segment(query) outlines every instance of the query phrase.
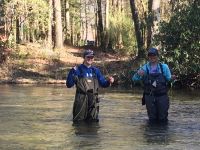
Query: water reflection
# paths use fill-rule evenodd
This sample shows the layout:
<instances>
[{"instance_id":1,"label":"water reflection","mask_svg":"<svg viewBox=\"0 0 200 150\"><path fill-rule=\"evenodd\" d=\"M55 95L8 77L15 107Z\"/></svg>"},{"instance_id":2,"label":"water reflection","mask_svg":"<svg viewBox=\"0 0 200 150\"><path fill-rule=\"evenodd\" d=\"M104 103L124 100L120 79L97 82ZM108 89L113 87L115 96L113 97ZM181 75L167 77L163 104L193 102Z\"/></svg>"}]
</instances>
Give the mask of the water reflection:
<instances>
[{"instance_id":1,"label":"water reflection","mask_svg":"<svg viewBox=\"0 0 200 150\"><path fill-rule=\"evenodd\" d=\"M99 123L100 122L87 122L84 121L80 122L76 122L71 125L74 127L74 131L76 135L81 135L85 136L83 135L93 136L98 134L98 129L100 128Z\"/></svg>"},{"instance_id":2,"label":"water reflection","mask_svg":"<svg viewBox=\"0 0 200 150\"><path fill-rule=\"evenodd\" d=\"M147 143L151 144L155 144L166 145L170 143L170 139L171 133L170 135L168 123L151 123L147 122L144 126L142 124L142 127L144 131L144 139L145 139Z\"/></svg>"},{"instance_id":3,"label":"water reflection","mask_svg":"<svg viewBox=\"0 0 200 150\"><path fill-rule=\"evenodd\" d=\"M89 149L95 149L100 148L100 138L98 132L100 128L100 126L98 122L94 122L88 123L90 122L86 122L82 121L84 122L73 123L72 126L74 133L73 135L70 139L72 144L71 145L70 149L78 149L76 150L82 149L80 150Z\"/></svg>"}]
</instances>

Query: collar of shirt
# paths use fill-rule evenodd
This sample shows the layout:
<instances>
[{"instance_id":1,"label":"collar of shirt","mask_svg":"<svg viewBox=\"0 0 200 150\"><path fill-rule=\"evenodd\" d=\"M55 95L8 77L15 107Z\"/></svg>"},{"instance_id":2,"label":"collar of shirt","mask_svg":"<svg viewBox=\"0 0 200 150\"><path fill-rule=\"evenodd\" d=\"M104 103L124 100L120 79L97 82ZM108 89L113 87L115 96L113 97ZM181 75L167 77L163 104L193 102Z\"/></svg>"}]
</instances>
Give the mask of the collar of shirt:
<instances>
[{"instance_id":1,"label":"collar of shirt","mask_svg":"<svg viewBox=\"0 0 200 150\"><path fill-rule=\"evenodd\" d=\"M86 65L82 64L81 65L80 67L83 69L83 76L88 77L92 77L93 75L93 67L92 66L88 67Z\"/></svg>"},{"instance_id":2,"label":"collar of shirt","mask_svg":"<svg viewBox=\"0 0 200 150\"><path fill-rule=\"evenodd\" d=\"M149 71L149 73L160 73L160 68L158 64L157 62L157 64L152 66L151 63L149 63L147 64Z\"/></svg>"}]
</instances>

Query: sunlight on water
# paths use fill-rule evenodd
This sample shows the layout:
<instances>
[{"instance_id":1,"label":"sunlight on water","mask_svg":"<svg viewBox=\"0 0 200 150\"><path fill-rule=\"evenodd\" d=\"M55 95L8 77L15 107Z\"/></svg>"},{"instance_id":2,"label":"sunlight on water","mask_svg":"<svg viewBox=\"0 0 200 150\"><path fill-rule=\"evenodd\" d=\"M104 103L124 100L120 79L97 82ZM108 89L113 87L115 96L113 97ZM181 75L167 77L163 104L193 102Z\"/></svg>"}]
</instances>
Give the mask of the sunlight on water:
<instances>
[{"instance_id":1,"label":"sunlight on water","mask_svg":"<svg viewBox=\"0 0 200 150\"><path fill-rule=\"evenodd\" d=\"M105 150L144 150L148 149L157 150L163 149L170 150L198 150L200 145L199 138L200 140L200 96L199 91L170 91L171 106L169 112L169 123L165 125L152 125L148 124L145 106L141 106L141 95L142 91L135 89L128 90L122 89L105 89L101 91L100 98L100 121L97 123L87 123L73 124L72 119L72 111L75 88L67 89L64 85L60 86L55 86L51 85L45 86L20 86L0 85L0 149L5 150L25 150L29 149L40 150L79 150L77 149L86 150L92 149Z\"/></svg>"}]
</instances>

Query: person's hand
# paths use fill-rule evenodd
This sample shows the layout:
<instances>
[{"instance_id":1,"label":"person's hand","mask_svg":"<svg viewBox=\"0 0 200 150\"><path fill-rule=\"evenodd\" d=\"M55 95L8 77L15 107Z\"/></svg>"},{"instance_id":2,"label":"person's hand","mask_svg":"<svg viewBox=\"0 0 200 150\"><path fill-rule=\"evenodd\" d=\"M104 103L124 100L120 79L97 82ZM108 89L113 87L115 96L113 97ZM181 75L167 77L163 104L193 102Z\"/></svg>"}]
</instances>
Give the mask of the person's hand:
<instances>
[{"instance_id":1,"label":"person's hand","mask_svg":"<svg viewBox=\"0 0 200 150\"><path fill-rule=\"evenodd\" d=\"M112 77L108 77L109 84L110 82L112 84L114 82L114 78Z\"/></svg>"},{"instance_id":2,"label":"person's hand","mask_svg":"<svg viewBox=\"0 0 200 150\"><path fill-rule=\"evenodd\" d=\"M145 74L144 70L138 70L137 73L139 76L143 76Z\"/></svg>"},{"instance_id":3,"label":"person's hand","mask_svg":"<svg viewBox=\"0 0 200 150\"><path fill-rule=\"evenodd\" d=\"M171 75L171 79L174 80L176 80L177 76L175 75Z\"/></svg>"}]
</instances>

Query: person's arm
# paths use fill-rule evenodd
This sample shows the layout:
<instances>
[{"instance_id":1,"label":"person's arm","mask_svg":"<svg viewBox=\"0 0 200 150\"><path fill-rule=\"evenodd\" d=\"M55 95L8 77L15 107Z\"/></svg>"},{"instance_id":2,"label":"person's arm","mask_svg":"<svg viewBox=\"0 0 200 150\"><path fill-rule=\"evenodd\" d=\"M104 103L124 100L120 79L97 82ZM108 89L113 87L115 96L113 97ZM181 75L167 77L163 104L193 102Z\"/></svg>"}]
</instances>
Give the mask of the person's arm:
<instances>
[{"instance_id":1,"label":"person's arm","mask_svg":"<svg viewBox=\"0 0 200 150\"><path fill-rule=\"evenodd\" d=\"M146 67L147 64L143 65L140 69L139 67L138 71L133 75L132 80L133 81L138 81L142 80L143 77L146 73L147 72Z\"/></svg>"},{"instance_id":2,"label":"person's arm","mask_svg":"<svg viewBox=\"0 0 200 150\"><path fill-rule=\"evenodd\" d=\"M75 78L77 75L76 71L76 67L75 67L70 70L66 79L66 86L69 88L73 87L75 83L76 83Z\"/></svg>"},{"instance_id":3,"label":"person's arm","mask_svg":"<svg viewBox=\"0 0 200 150\"><path fill-rule=\"evenodd\" d=\"M109 87L111 83L109 82L110 81L105 79L105 78L102 74L99 69L95 68L97 69L95 69L98 81L100 86L103 87Z\"/></svg>"},{"instance_id":4,"label":"person's arm","mask_svg":"<svg viewBox=\"0 0 200 150\"><path fill-rule=\"evenodd\" d=\"M163 72L165 77L167 81L170 81L171 79L171 72L167 64L162 64L163 66Z\"/></svg>"}]
</instances>

